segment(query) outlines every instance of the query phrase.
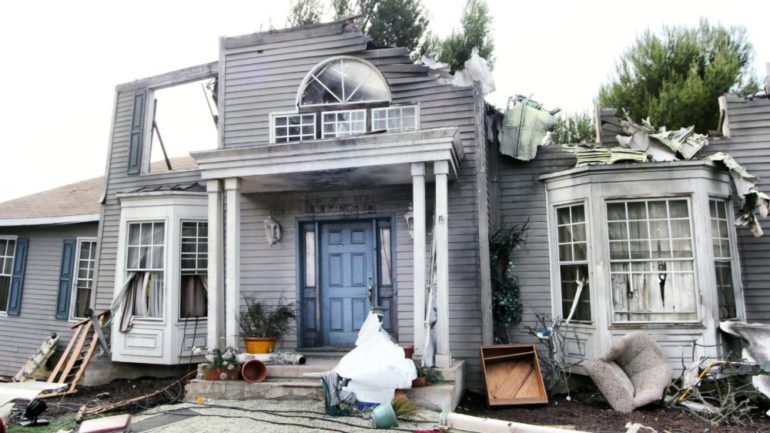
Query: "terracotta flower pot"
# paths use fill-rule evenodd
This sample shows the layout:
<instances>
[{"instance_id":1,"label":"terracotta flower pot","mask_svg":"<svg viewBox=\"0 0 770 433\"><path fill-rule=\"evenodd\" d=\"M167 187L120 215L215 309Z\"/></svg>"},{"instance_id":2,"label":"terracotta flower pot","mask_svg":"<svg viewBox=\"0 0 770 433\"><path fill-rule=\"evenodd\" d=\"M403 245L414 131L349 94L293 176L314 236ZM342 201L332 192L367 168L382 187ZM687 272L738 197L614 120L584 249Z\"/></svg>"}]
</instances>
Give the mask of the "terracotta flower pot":
<instances>
[{"instance_id":1,"label":"terracotta flower pot","mask_svg":"<svg viewBox=\"0 0 770 433\"><path fill-rule=\"evenodd\" d=\"M414 345L412 344L405 344L401 346L404 350L405 358L410 359L412 359L412 357L414 353Z\"/></svg>"},{"instance_id":2,"label":"terracotta flower pot","mask_svg":"<svg viewBox=\"0 0 770 433\"><path fill-rule=\"evenodd\" d=\"M416 377L412 382L412 388L424 387L429 385L429 382L427 377Z\"/></svg>"},{"instance_id":3,"label":"terracotta flower pot","mask_svg":"<svg viewBox=\"0 0 770 433\"><path fill-rule=\"evenodd\" d=\"M258 360L254 359L245 362L242 366L241 371L241 375L246 382L251 383L260 383L264 381L267 376L268 371L266 366Z\"/></svg>"},{"instance_id":4,"label":"terracotta flower pot","mask_svg":"<svg viewBox=\"0 0 770 433\"><path fill-rule=\"evenodd\" d=\"M213 381L218 380L238 380L239 370L237 369L229 370L221 368L209 368L204 370L204 380L209 380Z\"/></svg>"},{"instance_id":5,"label":"terracotta flower pot","mask_svg":"<svg viewBox=\"0 0 770 433\"><path fill-rule=\"evenodd\" d=\"M272 337L243 337L244 342L247 353L253 354L257 354L272 353L275 347L276 343L276 338Z\"/></svg>"}]
</instances>

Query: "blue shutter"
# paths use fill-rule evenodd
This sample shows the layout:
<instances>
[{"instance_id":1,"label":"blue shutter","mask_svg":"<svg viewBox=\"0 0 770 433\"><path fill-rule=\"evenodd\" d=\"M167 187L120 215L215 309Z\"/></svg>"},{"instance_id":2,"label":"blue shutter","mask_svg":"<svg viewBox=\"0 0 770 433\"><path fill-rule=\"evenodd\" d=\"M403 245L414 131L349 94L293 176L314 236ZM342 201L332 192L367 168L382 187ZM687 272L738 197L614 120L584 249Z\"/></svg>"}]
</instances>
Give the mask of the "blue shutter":
<instances>
[{"instance_id":1,"label":"blue shutter","mask_svg":"<svg viewBox=\"0 0 770 433\"><path fill-rule=\"evenodd\" d=\"M24 281L24 276L26 265L29 242L29 238L18 238L16 241L16 247L11 284L8 309L6 314L16 316L20 315L22 296Z\"/></svg>"},{"instance_id":2,"label":"blue shutter","mask_svg":"<svg viewBox=\"0 0 770 433\"><path fill-rule=\"evenodd\" d=\"M145 107L146 91L136 92L134 98L134 102L131 127L128 167L128 174L139 174L141 169L142 151L144 128Z\"/></svg>"},{"instance_id":3,"label":"blue shutter","mask_svg":"<svg viewBox=\"0 0 770 433\"><path fill-rule=\"evenodd\" d=\"M69 316L70 298L72 290L76 247L76 240L70 239L65 239L63 243L63 247L60 273L56 313L56 319L63 320L68 320Z\"/></svg>"}]
</instances>

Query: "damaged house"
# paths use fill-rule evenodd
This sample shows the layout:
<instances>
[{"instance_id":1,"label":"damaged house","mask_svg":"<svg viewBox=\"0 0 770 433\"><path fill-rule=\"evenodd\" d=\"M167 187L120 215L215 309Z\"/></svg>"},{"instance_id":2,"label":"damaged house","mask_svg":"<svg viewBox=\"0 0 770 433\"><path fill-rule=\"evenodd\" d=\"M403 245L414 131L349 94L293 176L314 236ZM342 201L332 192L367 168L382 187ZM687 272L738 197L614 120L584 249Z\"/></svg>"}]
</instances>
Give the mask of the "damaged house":
<instances>
[{"instance_id":1,"label":"damaged house","mask_svg":"<svg viewBox=\"0 0 770 433\"><path fill-rule=\"evenodd\" d=\"M327 356L350 348L371 306L384 307L384 327L402 344L412 343L420 357L426 340L424 318L429 288L435 287L435 364L465 372L467 386L481 388L479 346L493 343L489 235L501 227L530 221L526 244L515 253L524 321L511 331L515 341L533 341L525 326L533 324L538 312L566 318L575 304L570 325L577 333L566 349L576 358L593 358L618 337L640 328L654 335L676 367L696 356L721 354L724 341L718 331L719 320L770 321L770 284L763 266L768 261L768 236L757 238L733 224L738 206L727 171L717 163L698 159L657 163L624 163L575 167L575 155L557 146L542 146L530 162L502 155L495 135L485 122L487 109L480 86L456 86L435 70L412 62L408 49L372 47L369 38L346 21L221 39L219 61L118 85L108 160L97 230L95 220L70 227L40 221L28 235L28 224L4 225L0 232L0 260L19 255L19 244L30 238L23 292L11 286L9 299L24 298L20 315L2 314L0 332L22 333L24 317L36 325L23 330L25 337L36 341L55 328L56 310L78 311L82 295L71 291L69 307L55 303L60 284L79 284L33 265L37 254L58 265L70 239L77 239L75 258L83 255L82 239L93 239L96 271L87 302L98 312L112 307L111 360L116 365L170 366L189 363L193 347L241 346L237 316L250 297L269 303L293 302L297 307L296 329L279 343L279 349ZM155 93L166 88L212 78L217 112L217 137L208 150L191 152L192 160L172 161L153 170ZM713 140L701 153L730 152L768 189L770 153L770 99L724 96L723 137ZM0 346L0 374L12 374L33 350L4 337ZM33 240L50 230L58 232L47 251ZM50 285L32 276L49 272ZM79 260L70 265L80 274Z\"/></svg>"}]
</instances>

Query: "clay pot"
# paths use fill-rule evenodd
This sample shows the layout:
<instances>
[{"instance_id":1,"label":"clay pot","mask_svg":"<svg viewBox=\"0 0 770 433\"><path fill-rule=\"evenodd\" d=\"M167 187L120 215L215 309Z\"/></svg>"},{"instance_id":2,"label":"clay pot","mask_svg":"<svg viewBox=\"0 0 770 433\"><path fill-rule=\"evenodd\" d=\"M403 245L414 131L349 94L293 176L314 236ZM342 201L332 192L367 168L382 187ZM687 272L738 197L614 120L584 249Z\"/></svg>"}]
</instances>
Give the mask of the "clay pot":
<instances>
[{"instance_id":1,"label":"clay pot","mask_svg":"<svg viewBox=\"0 0 770 433\"><path fill-rule=\"evenodd\" d=\"M263 363L256 359L252 359L245 362L242 366L241 371L241 375L244 380L249 383L260 383L264 381L267 376L267 367Z\"/></svg>"},{"instance_id":2,"label":"clay pot","mask_svg":"<svg viewBox=\"0 0 770 433\"><path fill-rule=\"evenodd\" d=\"M416 377L412 382L412 388L424 387L429 385L430 384L427 377Z\"/></svg>"},{"instance_id":3,"label":"clay pot","mask_svg":"<svg viewBox=\"0 0 770 433\"><path fill-rule=\"evenodd\" d=\"M412 344L404 344L402 347L404 351L405 357L406 358L411 360L414 353L414 345Z\"/></svg>"},{"instance_id":4,"label":"clay pot","mask_svg":"<svg viewBox=\"0 0 770 433\"><path fill-rule=\"evenodd\" d=\"M243 337L244 342L247 353L252 354L259 354L272 353L275 347L276 343L276 337Z\"/></svg>"},{"instance_id":5,"label":"clay pot","mask_svg":"<svg viewBox=\"0 0 770 433\"><path fill-rule=\"evenodd\" d=\"M209 380L213 381L218 380L238 380L239 369L229 370L221 368L209 368L204 370L204 375L203 373L204 380Z\"/></svg>"}]
</instances>

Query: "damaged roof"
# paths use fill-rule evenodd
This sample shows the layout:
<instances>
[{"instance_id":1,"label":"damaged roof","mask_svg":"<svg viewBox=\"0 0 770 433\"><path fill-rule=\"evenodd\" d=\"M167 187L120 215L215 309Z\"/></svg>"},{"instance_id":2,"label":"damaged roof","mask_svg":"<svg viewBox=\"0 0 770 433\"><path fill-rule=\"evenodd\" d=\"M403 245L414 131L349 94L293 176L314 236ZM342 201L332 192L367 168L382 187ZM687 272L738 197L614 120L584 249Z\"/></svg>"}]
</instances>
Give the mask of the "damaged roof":
<instances>
[{"instance_id":1,"label":"damaged roof","mask_svg":"<svg viewBox=\"0 0 770 433\"><path fill-rule=\"evenodd\" d=\"M0 203L0 227L41 225L52 224L69 224L98 221L101 208L100 199L103 191L104 177L96 177ZM198 169L194 159L188 156L169 159L174 171ZM164 160L151 163L151 172L156 173L169 171ZM206 190L196 183L178 186L184 190L193 191Z\"/></svg>"},{"instance_id":2,"label":"damaged roof","mask_svg":"<svg viewBox=\"0 0 770 433\"><path fill-rule=\"evenodd\" d=\"M103 188L103 177L97 177L0 203L0 226L22 226L48 224L61 224L98 221L100 209L99 199Z\"/></svg>"}]
</instances>

